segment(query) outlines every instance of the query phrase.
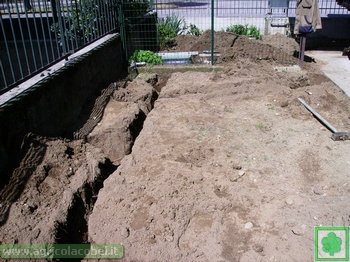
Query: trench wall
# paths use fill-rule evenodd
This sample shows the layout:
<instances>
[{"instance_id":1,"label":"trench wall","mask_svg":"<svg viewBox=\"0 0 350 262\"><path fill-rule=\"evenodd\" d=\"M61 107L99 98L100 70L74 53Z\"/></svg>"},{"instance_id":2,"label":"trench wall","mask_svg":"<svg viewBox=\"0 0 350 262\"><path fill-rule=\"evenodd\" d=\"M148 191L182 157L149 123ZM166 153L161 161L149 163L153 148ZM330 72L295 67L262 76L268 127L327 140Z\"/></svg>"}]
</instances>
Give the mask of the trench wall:
<instances>
[{"instance_id":1,"label":"trench wall","mask_svg":"<svg viewBox=\"0 0 350 262\"><path fill-rule=\"evenodd\" d=\"M26 134L30 132L44 136L53 137L63 137L72 138L73 132L79 129L84 123L89 115L89 111L92 107L94 102L94 98L101 94L101 90L108 87L110 83L115 82L122 78L126 75L126 68L122 61L122 47L119 35L113 37L67 64L48 77L33 86L14 99L0 107L0 189L6 184L14 168L17 167L22 156L20 148L23 139Z\"/></svg>"}]
</instances>

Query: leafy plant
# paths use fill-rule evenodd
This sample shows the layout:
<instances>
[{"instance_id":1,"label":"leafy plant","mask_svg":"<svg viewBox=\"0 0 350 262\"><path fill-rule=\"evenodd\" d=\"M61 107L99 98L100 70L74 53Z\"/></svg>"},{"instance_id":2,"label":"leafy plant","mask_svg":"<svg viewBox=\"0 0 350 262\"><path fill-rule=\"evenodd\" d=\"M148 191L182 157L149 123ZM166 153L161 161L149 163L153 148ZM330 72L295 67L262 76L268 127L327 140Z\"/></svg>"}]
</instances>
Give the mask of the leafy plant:
<instances>
[{"instance_id":1,"label":"leafy plant","mask_svg":"<svg viewBox=\"0 0 350 262\"><path fill-rule=\"evenodd\" d=\"M252 37L255 37L257 39L261 39L262 37L259 30L256 26L253 25L249 27L249 31L248 35Z\"/></svg>"},{"instance_id":2,"label":"leafy plant","mask_svg":"<svg viewBox=\"0 0 350 262\"><path fill-rule=\"evenodd\" d=\"M256 124L255 127L261 129L264 127L263 124L259 123L260 124Z\"/></svg>"},{"instance_id":3,"label":"leafy plant","mask_svg":"<svg viewBox=\"0 0 350 262\"><path fill-rule=\"evenodd\" d=\"M188 34L196 36L198 36L202 35L203 31L199 29L196 25L192 24L190 24L190 27L188 32L186 33Z\"/></svg>"},{"instance_id":4,"label":"leafy plant","mask_svg":"<svg viewBox=\"0 0 350 262\"><path fill-rule=\"evenodd\" d=\"M106 1L79 0L74 2L71 7L62 7L61 11L65 12L63 23L61 25L57 22L52 24L50 30L56 34L61 45L64 40L68 43L75 41L80 46L85 43L90 41L100 35L101 26L107 23L105 13L118 10L120 6L118 5L113 5L110 7L105 6ZM129 29L135 23L142 19L149 9L150 5L150 0L123 0L123 18L126 28Z\"/></svg>"},{"instance_id":5,"label":"leafy plant","mask_svg":"<svg viewBox=\"0 0 350 262\"><path fill-rule=\"evenodd\" d=\"M257 39L261 39L262 37L259 30L256 26L253 25L249 26L248 24L244 25L240 24L234 24L236 25L231 25L226 28L226 32L232 32L241 35L245 35L251 37L253 37Z\"/></svg>"},{"instance_id":6,"label":"leafy plant","mask_svg":"<svg viewBox=\"0 0 350 262\"><path fill-rule=\"evenodd\" d=\"M129 59L129 61L141 62L145 62L154 65L162 64L162 60L160 56L149 50L136 50L133 54Z\"/></svg>"},{"instance_id":7,"label":"leafy plant","mask_svg":"<svg viewBox=\"0 0 350 262\"><path fill-rule=\"evenodd\" d=\"M77 2L69 9L64 17L64 22L62 28L58 22L51 24L51 31L56 33L58 39L61 45L63 41L69 42L75 41L79 46L93 39L98 35L99 35L98 24L103 23L105 18L104 16L100 14L103 8L102 6L99 6L88 0L81 0Z\"/></svg>"},{"instance_id":8,"label":"leafy plant","mask_svg":"<svg viewBox=\"0 0 350 262\"><path fill-rule=\"evenodd\" d=\"M247 35L248 33L248 25L236 24L235 25L231 25L226 28L226 32L231 32L241 35Z\"/></svg>"},{"instance_id":9,"label":"leafy plant","mask_svg":"<svg viewBox=\"0 0 350 262\"><path fill-rule=\"evenodd\" d=\"M186 29L187 29L186 22L184 18L180 18L176 15L172 13L172 16L168 16L164 18L162 18L158 24L158 30L160 42L160 47L163 49L170 40L178 35L183 34Z\"/></svg>"},{"instance_id":10,"label":"leafy plant","mask_svg":"<svg viewBox=\"0 0 350 262\"><path fill-rule=\"evenodd\" d=\"M176 36L175 32L169 26L165 24L158 24L158 31L159 35L160 47L161 49L164 48L169 41Z\"/></svg>"}]
</instances>

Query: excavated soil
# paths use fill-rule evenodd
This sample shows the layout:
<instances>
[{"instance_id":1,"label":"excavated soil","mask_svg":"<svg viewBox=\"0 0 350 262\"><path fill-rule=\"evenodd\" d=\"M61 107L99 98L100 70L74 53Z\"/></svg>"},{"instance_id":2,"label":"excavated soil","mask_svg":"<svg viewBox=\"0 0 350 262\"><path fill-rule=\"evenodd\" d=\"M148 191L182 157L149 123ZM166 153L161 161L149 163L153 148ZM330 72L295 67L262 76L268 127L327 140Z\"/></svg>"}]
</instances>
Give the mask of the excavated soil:
<instances>
[{"instance_id":1,"label":"excavated soil","mask_svg":"<svg viewBox=\"0 0 350 262\"><path fill-rule=\"evenodd\" d=\"M293 54L298 48L296 41L281 35L269 36L260 41L221 32L222 41L216 40L216 48L221 54L222 71L196 72L176 72L162 77L150 72L139 74L135 80L114 90L103 112L103 117L83 139L69 140L30 134L24 139L23 148L25 155L21 164L14 172L10 184L0 192L1 216L0 240L4 243L122 243L125 250L124 261L313 261L314 243L314 225L349 226L350 208L350 186L348 182L350 160L348 155L349 141L333 141L329 130L318 121L297 99L302 98L341 132L350 130L350 113L349 98L319 70L317 61L306 63L303 71L287 66L299 63ZM168 51L208 50L209 36L206 32L203 37L179 36Z\"/></svg>"}]
</instances>

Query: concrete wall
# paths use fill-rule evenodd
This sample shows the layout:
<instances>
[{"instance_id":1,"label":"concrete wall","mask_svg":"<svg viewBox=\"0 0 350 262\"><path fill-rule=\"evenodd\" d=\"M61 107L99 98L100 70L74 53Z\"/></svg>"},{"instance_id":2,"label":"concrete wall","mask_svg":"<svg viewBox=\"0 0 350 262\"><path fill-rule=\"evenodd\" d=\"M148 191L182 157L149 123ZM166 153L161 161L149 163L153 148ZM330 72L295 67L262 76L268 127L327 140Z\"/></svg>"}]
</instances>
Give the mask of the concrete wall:
<instances>
[{"instance_id":1,"label":"concrete wall","mask_svg":"<svg viewBox=\"0 0 350 262\"><path fill-rule=\"evenodd\" d=\"M102 89L107 88L110 83L115 82L124 77L126 67L122 61L122 50L120 37L116 35L99 46L91 50L87 53L78 57L72 62L57 71L44 80L33 86L10 102L0 108L0 188L6 183L13 169L18 165L21 158L20 145L25 135L30 132L44 136L55 137L64 137L71 138L74 131L78 130L84 123L84 117L89 116L89 111L92 107L94 102L94 98L97 97Z\"/></svg>"}]
</instances>

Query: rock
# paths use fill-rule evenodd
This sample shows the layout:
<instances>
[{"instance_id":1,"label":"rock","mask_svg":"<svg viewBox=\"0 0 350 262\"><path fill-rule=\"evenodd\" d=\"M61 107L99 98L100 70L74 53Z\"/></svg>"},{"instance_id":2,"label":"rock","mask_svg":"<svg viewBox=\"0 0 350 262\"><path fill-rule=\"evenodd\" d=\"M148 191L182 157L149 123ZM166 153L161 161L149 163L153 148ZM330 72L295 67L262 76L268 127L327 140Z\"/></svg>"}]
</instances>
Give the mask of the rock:
<instances>
[{"instance_id":1,"label":"rock","mask_svg":"<svg viewBox=\"0 0 350 262\"><path fill-rule=\"evenodd\" d=\"M292 205L293 204L293 200L290 198L286 198L285 203L289 205Z\"/></svg>"},{"instance_id":2,"label":"rock","mask_svg":"<svg viewBox=\"0 0 350 262\"><path fill-rule=\"evenodd\" d=\"M231 182L237 182L239 177L237 176L233 176L229 178Z\"/></svg>"},{"instance_id":3,"label":"rock","mask_svg":"<svg viewBox=\"0 0 350 262\"><path fill-rule=\"evenodd\" d=\"M233 169L240 170L242 169L242 166L238 164L234 164L233 167Z\"/></svg>"},{"instance_id":4,"label":"rock","mask_svg":"<svg viewBox=\"0 0 350 262\"><path fill-rule=\"evenodd\" d=\"M302 87L309 86L310 84L310 80L306 77L300 76L299 78L294 80L294 81L289 84L289 87L292 89L296 89Z\"/></svg>"},{"instance_id":5,"label":"rock","mask_svg":"<svg viewBox=\"0 0 350 262\"><path fill-rule=\"evenodd\" d=\"M130 232L129 228L124 228L123 230L122 228L120 235L124 238L128 238L130 234Z\"/></svg>"},{"instance_id":6,"label":"rock","mask_svg":"<svg viewBox=\"0 0 350 262\"><path fill-rule=\"evenodd\" d=\"M241 169L238 173L241 178L245 173L246 172L242 170Z\"/></svg>"},{"instance_id":7,"label":"rock","mask_svg":"<svg viewBox=\"0 0 350 262\"><path fill-rule=\"evenodd\" d=\"M77 159L75 160L74 161L74 166L79 167L81 165L81 161Z\"/></svg>"},{"instance_id":8,"label":"rock","mask_svg":"<svg viewBox=\"0 0 350 262\"><path fill-rule=\"evenodd\" d=\"M166 241L169 242L173 242L174 241L174 237L170 235L167 235L165 238Z\"/></svg>"},{"instance_id":9,"label":"rock","mask_svg":"<svg viewBox=\"0 0 350 262\"><path fill-rule=\"evenodd\" d=\"M252 247L254 251L260 253L264 251L264 247L260 244L259 243L255 243Z\"/></svg>"},{"instance_id":10,"label":"rock","mask_svg":"<svg viewBox=\"0 0 350 262\"><path fill-rule=\"evenodd\" d=\"M253 228L253 223L251 222L247 222L244 227L246 228L244 229L249 229Z\"/></svg>"},{"instance_id":11,"label":"rock","mask_svg":"<svg viewBox=\"0 0 350 262\"><path fill-rule=\"evenodd\" d=\"M152 244L158 243L157 242L156 237L157 236L153 235L149 238L149 243Z\"/></svg>"},{"instance_id":12,"label":"rock","mask_svg":"<svg viewBox=\"0 0 350 262\"><path fill-rule=\"evenodd\" d=\"M288 101L284 101L281 103L281 107L286 107L290 104L289 103Z\"/></svg>"},{"instance_id":13,"label":"rock","mask_svg":"<svg viewBox=\"0 0 350 262\"><path fill-rule=\"evenodd\" d=\"M317 186L314 188L313 189L314 194L319 195L324 195L325 193L325 189L328 187Z\"/></svg>"},{"instance_id":14,"label":"rock","mask_svg":"<svg viewBox=\"0 0 350 262\"><path fill-rule=\"evenodd\" d=\"M298 225L293 228L292 231L295 235L301 236L305 234L306 229L306 225L304 224L300 225Z\"/></svg>"},{"instance_id":15,"label":"rock","mask_svg":"<svg viewBox=\"0 0 350 262\"><path fill-rule=\"evenodd\" d=\"M287 234L283 234L281 238L283 238L281 239L287 241L288 239L288 238Z\"/></svg>"}]
</instances>

